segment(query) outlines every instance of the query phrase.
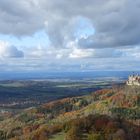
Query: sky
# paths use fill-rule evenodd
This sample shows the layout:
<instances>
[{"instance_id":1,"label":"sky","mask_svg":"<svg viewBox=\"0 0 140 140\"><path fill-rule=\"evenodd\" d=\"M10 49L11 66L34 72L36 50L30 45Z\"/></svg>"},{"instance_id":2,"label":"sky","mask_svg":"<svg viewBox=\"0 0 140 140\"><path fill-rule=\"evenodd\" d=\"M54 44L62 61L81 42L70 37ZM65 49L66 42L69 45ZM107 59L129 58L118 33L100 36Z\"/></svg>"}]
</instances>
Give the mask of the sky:
<instances>
[{"instance_id":1,"label":"sky","mask_svg":"<svg viewBox=\"0 0 140 140\"><path fill-rule=\"evenodd\" d=\"M19 72L30 71L72 71L115 70L140 70L140 20L139 16L140 12L140 0L89 0L15 0L0 0L0 68L2 73L6 71L10 72L15 71Z\"/></svg>"}]
</instances>

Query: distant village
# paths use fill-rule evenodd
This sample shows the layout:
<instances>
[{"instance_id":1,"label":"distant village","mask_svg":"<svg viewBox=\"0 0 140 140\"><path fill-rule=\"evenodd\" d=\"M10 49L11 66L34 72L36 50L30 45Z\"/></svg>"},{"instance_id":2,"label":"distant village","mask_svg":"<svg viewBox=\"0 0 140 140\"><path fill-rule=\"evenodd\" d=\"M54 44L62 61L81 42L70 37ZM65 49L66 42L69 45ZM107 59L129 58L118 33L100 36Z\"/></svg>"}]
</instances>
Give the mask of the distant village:
<instances>
[{"instance_id":1,"label":"distant village","mask_svg":"<svg viewBox=\"0 0 140 140\"><path fill-rule=\"evenodd\" d=\"M140 75L137 74L137 75L134 74L129 76L127 81L126 82L127 85L133 85L140 86Z\"/></svg>"}]
</instances>

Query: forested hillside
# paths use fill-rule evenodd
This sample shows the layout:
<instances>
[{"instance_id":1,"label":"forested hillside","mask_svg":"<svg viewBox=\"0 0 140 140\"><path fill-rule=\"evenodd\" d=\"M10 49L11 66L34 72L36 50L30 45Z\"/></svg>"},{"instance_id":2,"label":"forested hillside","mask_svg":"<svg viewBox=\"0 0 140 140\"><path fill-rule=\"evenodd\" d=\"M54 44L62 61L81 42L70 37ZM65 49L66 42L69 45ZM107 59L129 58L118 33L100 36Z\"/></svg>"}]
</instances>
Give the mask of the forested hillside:
<instances>
[{"instance_id":1,"label":"forested hillside","mask_svg":"<svg viewBox=\"0 0 140 140\"><path fill-rule=\"evenodd\" d=\"M138 87L121 86L117 86L110 89L105 89L94 92L89 95L85 96L75 97L71 98L67 98L44 104L38 107L34 108L30 108L25 110L21 113L16 115L8 117L0 121L0 140L8 140L6 139L14 140L57 140L61 139L70 140L140 140L140 88Z\"/></svg>"}]
</instances>

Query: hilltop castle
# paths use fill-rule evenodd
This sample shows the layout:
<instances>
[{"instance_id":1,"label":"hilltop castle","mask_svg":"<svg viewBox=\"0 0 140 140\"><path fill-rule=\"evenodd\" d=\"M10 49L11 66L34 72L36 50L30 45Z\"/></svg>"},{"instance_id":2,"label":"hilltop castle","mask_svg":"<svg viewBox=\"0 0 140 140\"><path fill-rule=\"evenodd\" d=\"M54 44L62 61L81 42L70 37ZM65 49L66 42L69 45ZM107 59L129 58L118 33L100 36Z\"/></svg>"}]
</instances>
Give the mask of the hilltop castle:
<instances>
[{"instance_id":1,"label":"hilltop castle","mask_svg":"<svg viewBox=\"0 0 140 140\"><path fill-rule=\"evenodd\" d=\"M140 77L137 73L137 75L131 75L129 76L127 81L126 82L127 85L135 85L140 86Z\"/></svg>"}]
</instances>

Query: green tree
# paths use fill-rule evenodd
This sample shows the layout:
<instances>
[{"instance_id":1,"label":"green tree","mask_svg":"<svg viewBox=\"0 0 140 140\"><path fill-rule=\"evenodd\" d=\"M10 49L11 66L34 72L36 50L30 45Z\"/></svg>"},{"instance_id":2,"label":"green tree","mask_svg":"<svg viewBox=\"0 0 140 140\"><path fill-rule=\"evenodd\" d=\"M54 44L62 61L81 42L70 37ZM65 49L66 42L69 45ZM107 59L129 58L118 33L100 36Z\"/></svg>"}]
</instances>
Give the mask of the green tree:
<instances>
[{"instance_id":1,"label":"green tree","mask_svg":"<svg viewBox=\"0 0 140 140\"><path fill-rule=\"evenodd\" d=\"M6 140L6 133L1 130L0 131L0 140Z\"/></svg>"},{"instance_id":2,"label":"green tree","mask_svg":"<svg viewBox=\"0 0 140 140\"><path fill-rule=\"evenodd\" d=\"M80 140L80 132L78 128L74 126L66 133L66 135L65 140Z\"/></svg>"}]
</instances>

